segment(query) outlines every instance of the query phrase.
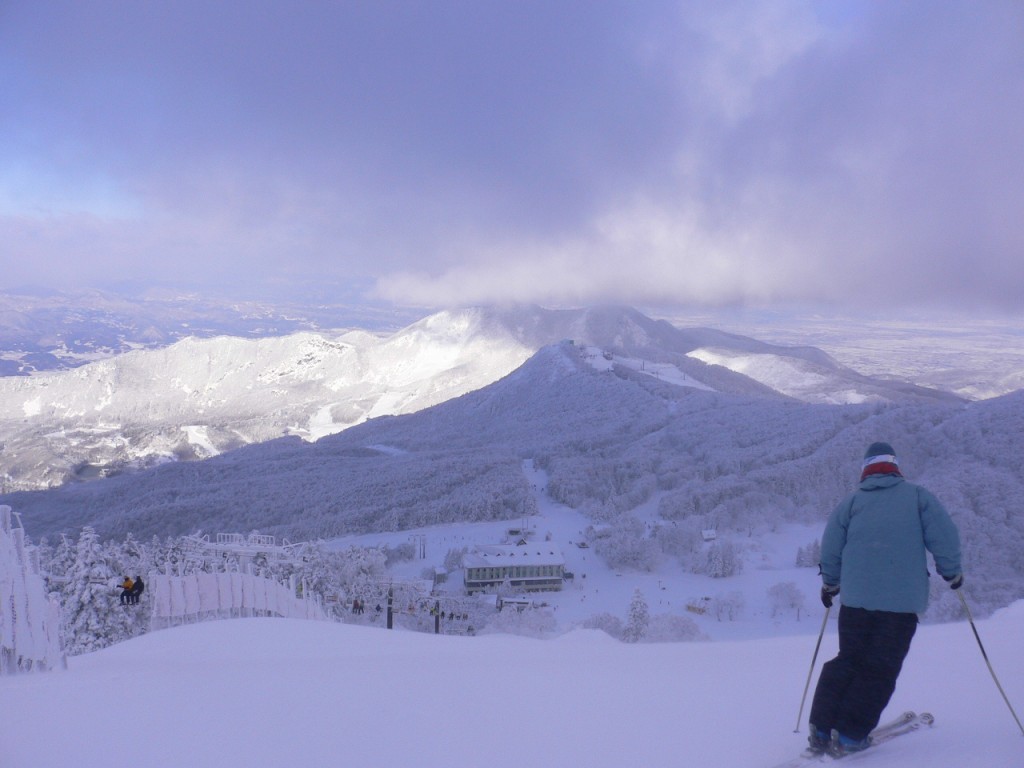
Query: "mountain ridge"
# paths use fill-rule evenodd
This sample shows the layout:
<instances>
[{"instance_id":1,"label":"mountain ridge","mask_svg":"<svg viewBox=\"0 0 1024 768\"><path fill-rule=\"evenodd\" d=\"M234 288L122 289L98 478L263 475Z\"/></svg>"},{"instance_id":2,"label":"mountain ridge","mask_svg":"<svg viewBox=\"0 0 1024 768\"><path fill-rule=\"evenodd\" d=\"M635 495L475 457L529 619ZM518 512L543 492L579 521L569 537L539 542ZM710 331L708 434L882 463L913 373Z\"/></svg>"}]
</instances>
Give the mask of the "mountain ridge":
<instances>
[{"instance_id":1,"label":"mountain ridge","mask_svg":"<svg viewBox=\"0 0 1024 768\"><path fill-rule=\"evenodd\" d=\"M544 348L497 382L410 414L377 417L310 443L293 435L249 445L201 461L168 463L148 470L43 491L11 493L0 499L20 513L27 531L35 537L69 533L89 524L106 537L132 533L140 539L200 531L259 531L299 540L418 528L445 523L520 519L534 513L536 501L522 468L526 460L546 473L549 497L616 531L631 567L643 569L646 557L684 557L703 529L718 529L722 538L755 535L783 522L816 523L852 487L865 445L882 438L896 446L905 476L926 486L954 510L965 535L964 565L992 605L1024 595L1018 552L1024 550L1024 528L1015 512L1024 501L1024 469L1013 458L1024 452L1024 392L973 403L919 401L849 405L807 404L788 397L730 393L673 384L594 353L594 349L566 341ZM672 535L655 534L667 526Z\"/></svg>"},{"instance_id":2,"label":"mountain ridge","mask_svg":"<svg viewBox=\"0 0 1024 768\"><path fill-rule=\"evenodd\" d=\"M335 334L310 332L254 339L221 336L210 339L188 338L155 350L136 350L64 372L0 379L0 439L4 440L6 483L17 490L46 487L170 461L202 459L243 445L292 434L311 440L346 429L375 416L413 412L492 383L516 368L543 346L568 338L617 364L654 375L668 375L676 384L706 387L720 392L801 399L811 402L959 401L954 396L905 384L860 376L814 348L777 346L711 329L678 329L625 306L553 311L527 305L440 311L387 336L358 330ZM772 380L698 358L716 353L734 360L753 354L782 372Z\"/></svg>"}]
</instances>

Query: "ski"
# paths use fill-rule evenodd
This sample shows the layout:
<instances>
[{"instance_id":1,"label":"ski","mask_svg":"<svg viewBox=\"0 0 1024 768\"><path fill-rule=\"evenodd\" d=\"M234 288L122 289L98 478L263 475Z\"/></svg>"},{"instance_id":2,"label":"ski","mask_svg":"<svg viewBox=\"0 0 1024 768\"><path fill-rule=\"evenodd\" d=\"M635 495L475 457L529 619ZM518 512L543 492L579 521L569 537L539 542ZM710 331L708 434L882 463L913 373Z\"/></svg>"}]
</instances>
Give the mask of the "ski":
<instances>
[{"instance_id":1,"label":"ski","mask_svg":"<svg viewBox=\"0 0 1024 768\"><path fill-rule=\"evenodd\" d=\"M868 752L874 747L898 737L917 730L923 726L931 726L934 722L934 717L929 713L917 713L908 711L893 719L876 727L870 734L871 745L868 749L846 756L835 757L825 753L810 753L806 751L798 756L772 767L775 768L807 768L820 764L830 763L840 759L844 759Z\"/></svg>"},{"instance_id":2,"label":"ski","mask_svg":"<svg viewBox=\"0 0 1024 768\"><path fill-rule=\"evenodd\" d=\"M825 754L812 754L805 752L799 756L774 766L771 768L803 768L825 762L827 760L832 760Z\"/></svg>"},{"instance_id":3,"label":"ski","mask_svg":"<svg viewBox=\"0 0 1024 768\"><path fill-rule=\"evenodd\" d=\"M871 736L871 747L876 746L904 734L917 730L923 726L931 726L934 722L933 714L925 712L915 716L904 723L890 726L880 733L873 732Z\"/></svg>"},{"instance_id":4,"label":"ski","mask_svg":"<svg viewBox=\"0 0 1024 768\"><path fill-rule=\"evenodd\" d=\"M879 743L879 740L894 730L902 728L916 721L919 717L914 711L906 711L897 717L885 723L879 725L871 732L870 737L872 744Z\"/></svg>"}]
</instances>

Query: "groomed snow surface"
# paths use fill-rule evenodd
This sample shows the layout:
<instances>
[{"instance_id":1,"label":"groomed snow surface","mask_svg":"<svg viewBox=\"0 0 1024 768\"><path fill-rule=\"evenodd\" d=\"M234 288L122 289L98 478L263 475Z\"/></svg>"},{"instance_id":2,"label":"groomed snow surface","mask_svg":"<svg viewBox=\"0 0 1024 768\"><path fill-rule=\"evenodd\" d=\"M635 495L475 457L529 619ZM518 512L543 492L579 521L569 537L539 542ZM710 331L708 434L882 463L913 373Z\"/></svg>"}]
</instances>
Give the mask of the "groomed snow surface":
<instances>
[{"instance_id":1,"label":"groomed snow surface","mask_svg":"<svg viewBox=\"0 0 1024 768\"><path fill-rule=\"evenodd\" d=\"M595 630L578 630L548 641L500 635L473 637L436 636L323 622L279 619L235 619L157 631L93 654L70 658L68 671L0 678L0 763L4 768L300 766L507 767L654 768L665 767L768 768L799 753L807 728L792 733L815 640L813 635L751 640L627 645ZM1024 765L1024 739L991 679L967 622L920 627L887 715L910 709L933 711L937 725L842 761L843 765L879 768L994 768ZM1024 707L1024 668L1019 642L1024 633L1024 603L1017 603L977 626L1011 702ZM824 639L818 665L836 652L834 626Z\"/></svg>"}]
</instances>

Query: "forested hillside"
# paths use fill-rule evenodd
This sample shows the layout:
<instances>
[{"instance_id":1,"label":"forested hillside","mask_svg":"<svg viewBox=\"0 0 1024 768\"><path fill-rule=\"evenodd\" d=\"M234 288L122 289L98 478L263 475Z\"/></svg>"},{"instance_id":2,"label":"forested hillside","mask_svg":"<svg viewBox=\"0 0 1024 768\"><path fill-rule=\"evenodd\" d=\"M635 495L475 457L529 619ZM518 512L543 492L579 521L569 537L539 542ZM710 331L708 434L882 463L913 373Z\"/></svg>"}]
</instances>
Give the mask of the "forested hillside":
<instances>
[{"instance_id":1,"label":"forested hillside","mask_svg":"<svg viewBox=\"0 0 1024 768\"><path fill-rule=\"evenodd\" d=\"M966 565L972 579L986 582L986 594L1000 604L1024 593L1024 520L1017 512L1024 503L1024 470L1021 466L1024 392L978 403L830 406L805 404L779 397L725 394L674 386L621 367L597 371L577 346L565 343L543 349L522 367L491 386L413 415L377 419L312 444L288 438L242 449L206 461L167 465L150 471L45 492L12 494L4 500L22 513L26 529L35 537L92 525L103 535L167 535L198 531L259 531L303 539L460 521L514 518L530 513L535 503L520 466L528 458L549 472L549 491L556 499L612 526L619 537L647 540L628 565L643 569L647 555L686 558L688 539L706 527L748 536L784 521L820 521L855 483L864 446L879 438L895 444L907 479L921 482L944 500L964 532ZM655 503L660 516L677 530L673 537L630 523L634 509L646 502Z\"/></svg>"}]
</instances>

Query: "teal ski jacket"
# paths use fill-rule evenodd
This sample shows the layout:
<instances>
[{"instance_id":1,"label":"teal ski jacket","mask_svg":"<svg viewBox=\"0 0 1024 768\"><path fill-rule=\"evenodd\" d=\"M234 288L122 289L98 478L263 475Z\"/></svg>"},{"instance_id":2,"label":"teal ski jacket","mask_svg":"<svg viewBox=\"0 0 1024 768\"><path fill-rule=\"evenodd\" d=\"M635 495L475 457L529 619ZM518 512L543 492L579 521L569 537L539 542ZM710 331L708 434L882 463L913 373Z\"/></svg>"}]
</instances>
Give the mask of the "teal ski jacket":
<instances>
[{"instance_id":1,"label":"teal ski jacket","mask_svg":"<svg viewBox=\"0 0 1024 768\"><path fill-rule=\"evenodd\" d=\"M858 489L843 500L832 513L827 523L821 545L821 570L824 584L839 585L842 605L872 610L923 614L928 605L929 577L926 551L932 553L936 569L941 576L950 579L961 573L960 539L957 527L937 498L925 489L909 482L897 474L869 475L860 482Z\"/></svg>"}]
</instances>

